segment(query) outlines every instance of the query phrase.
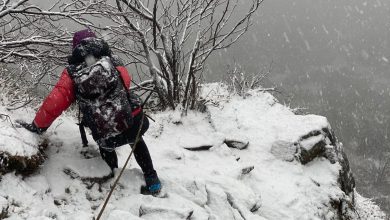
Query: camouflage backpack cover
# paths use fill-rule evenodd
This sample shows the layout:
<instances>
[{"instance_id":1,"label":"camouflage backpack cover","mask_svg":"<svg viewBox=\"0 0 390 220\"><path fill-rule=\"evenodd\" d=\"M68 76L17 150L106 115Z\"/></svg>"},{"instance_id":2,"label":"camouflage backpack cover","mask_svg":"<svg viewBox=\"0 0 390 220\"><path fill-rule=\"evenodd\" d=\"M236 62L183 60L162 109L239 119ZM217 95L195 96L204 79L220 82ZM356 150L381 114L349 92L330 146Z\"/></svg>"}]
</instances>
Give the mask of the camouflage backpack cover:
<instances>
[{"instance_id":1,"label":"camouflage backpack cover","mask_svg":"<svg viewBox=\"0 0 390 220\"><path fill-rule=\"evenodd\" d=\"M102 148L110 148L110 146L105 146L105 140L120 134L130 128L133 124L132 111L132 105L129 92L126 88L118 70L116 68L117 61L112 58L109 53L100 52L100 54L93 54L106 46L104 41L93 39L92 43L86 42L74 50L73 57L78 56L82 56L84 62L72 64L68 67L68 71L74 83L76 99L79 104L82 115L82 124L91 129L93 138ZM99 56L102 54L108 56Z\"/></svg>"}]
</instances>

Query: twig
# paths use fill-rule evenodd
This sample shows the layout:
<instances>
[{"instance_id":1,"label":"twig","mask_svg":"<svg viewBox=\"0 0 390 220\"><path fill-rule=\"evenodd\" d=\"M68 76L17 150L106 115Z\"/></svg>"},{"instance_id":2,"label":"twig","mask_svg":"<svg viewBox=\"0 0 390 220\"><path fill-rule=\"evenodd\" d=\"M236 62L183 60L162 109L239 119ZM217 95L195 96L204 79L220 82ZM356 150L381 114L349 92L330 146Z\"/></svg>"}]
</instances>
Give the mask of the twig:
<instances>
[{"instance_id":1,"label":"twig","mask_svg":"<svg viewBox=\"0 0 390 220\"><path fill-rule=\"evenodd\" d=\"M3 120L9 121L13 128L15 128L14 124L13 124L11 119L9 115L0 113L0 117L5 117L5 119Z\"/></svg>"},{"instance_id":2,"label":"twig","mask_svg":"<svg viewBox=\"0 0 390 220\"><path fill-rule=\"evenodd\" d=\"M6 109L10 111L19 109L24 107L31 103L34 99L30 99L23 104L23 105L16 107L12 108L8 107Z\"/></svg>"}]
</instances>

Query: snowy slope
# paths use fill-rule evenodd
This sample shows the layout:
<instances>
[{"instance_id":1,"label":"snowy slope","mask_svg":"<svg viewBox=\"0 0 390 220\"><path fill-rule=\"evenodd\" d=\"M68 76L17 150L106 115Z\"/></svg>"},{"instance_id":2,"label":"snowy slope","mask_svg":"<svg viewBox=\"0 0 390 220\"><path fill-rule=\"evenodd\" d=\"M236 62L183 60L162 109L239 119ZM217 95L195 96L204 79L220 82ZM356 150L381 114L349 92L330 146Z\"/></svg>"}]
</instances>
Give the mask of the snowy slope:
<instances>
[{"instance_id":1,"label":"snowy slope","mask_svg":"<svg viewBox=\"0 0 390 220\"><path fill-rule=\"evenodd\" d=\"M104 213L104 219L230 219L266 219L270 220L291 219L338 219L339 209L332 207L332 201L348 200L348 196L341 189L338 180L341 167L339 163L332 164L329 160L322 157L313 159L304 166L296 157L297 151L290 147L310 132L330 127L325 117L311 115L296 115L288 108L277 103L269 93L254 92L248 97L229 96L225 88L213 83L204 92L209 102L207 113L189 112L187 116L181 116L180 111L170 111L153 114L154 120L145 138L167 195L163 198L141 195L138 190L143 182L142 173L133 158ZM44 136L50 142L47 152L48 158L36 173L26 178L10 173L3 175L0 182L0 206L6 219L73 219L77 220L90 219L97 215L100 206L113 180L99 184L90 182L88 178L103 176L108 173L108 168L98 155L95 143L90 145L90 149L82 149L78 129L73 118L65 115L56 121ZM384 215L376 205L356 193L356 205L351 209L363 219L385 219ZM4 150L5 134L24 133L21 129L12 127L4 121L0 123L3 131L0 135L0 151ZM227 139L239 140L245 143L249 141L249 147L240 150L229 147L223 142ZM117 149L122 165L131 149L127 145ZM309 149L319 141L317 136L302 141L300 147ZM185 149L199 146L212 146L209 150L199 151L192 151ZM21 136L24 141L29 143L40 139L27 135ZM68 169L77 171L77 175L68 175L63 172ZM8 114L15 120L21 113L3 112ZM28 110L22 117L33 119L33 114ZM87 160L84 155L86 150L91 158ZM21 145L11 141L16 149Z\"/></svg>"},{"instance_id":2,"label":"snowy slope","mask_svg":"<svg viewBox=\"0 0 390 220\"><path fill-rule=\"evenodd\" d=\"M39 142L39 138L30 132L24 129L17 130L13 129L10 129L10 125L15 127L15 124L10 124L11 118L4 116L12 116L12 119L18 118L19 119L31 121L31 118L26 118L27 115L30 115L34 112L30 110L27 114L20 111L14 112L10 115L4 106L0 106L0 112L4 115L1 119L0 126L0 135L1 139L0 144L0 150L5 151L12 155L29 156L36 154L39 150L34 146L37 146Z\"/></svg>"}]
</instances>

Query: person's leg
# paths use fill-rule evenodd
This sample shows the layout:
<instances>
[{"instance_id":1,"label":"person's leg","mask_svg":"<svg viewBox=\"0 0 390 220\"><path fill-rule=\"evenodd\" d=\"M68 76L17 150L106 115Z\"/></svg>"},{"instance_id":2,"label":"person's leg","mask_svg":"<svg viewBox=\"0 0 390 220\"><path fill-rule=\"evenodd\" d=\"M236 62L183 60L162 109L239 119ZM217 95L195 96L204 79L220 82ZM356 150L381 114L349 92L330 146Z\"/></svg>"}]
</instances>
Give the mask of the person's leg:
<instances>
[{"instance_id":1,"label":"person's leg","mask_svg":"<svg viewBox=\"0 0 390 220\"><path fill-rule=\"evenodd\" d=\"M136 160L138 164L141 168L145 176L155 176L157 175L155 169L154 171L152 160L149 151L145 142L142 137L141 137L134 151L134 155Z\"/></svg>"},{"instance_id":2,"label":"person's leg","mask_svg":"<svg viewBox=\"0 0 390 220\"><path fill-rule=\"evenodd\" d=\"M134 151L134 155L137 162L145 175L152 175L156 173L155 169L154 171L152 160L149 151L145 142L142 137L149 127L149 121L147 117L142 115L144 113L141 113L135 117L134 118L134 123L132 128L129 133L129 137L134 143L137 138L137 136L138 132L140 136L136 147ZM140 125L141 127L141 121L143 118L142 127L141 129ZM132 144L131 147L133 147Z\"/></svg>"},{"instance_id":3,"label":"person's leg","mask_svg":"<svg viewBox=\"0 0 390 220\"><path fill-rule=\"evenodd\" d=\"M111 169L111 170L115 170L113 169L118 168L118 160L117 155L115 151L115 150L110 151L106 150L103 148L99 148L100 152L100 153L102 157Z\"/></svg>"},{"instance_id":4,"label":"person's leg","mask_svg":"<svg viewBox=\"0 0 390 220\"><path fill-rule=\"evenodd\" d=\"M144 174L144 177L146 185L146 192L141 189L141 193L146 193L157 194L160 192L161 188L161 183L159 179L155 170L154 171L152 160L150 154L146 145L143 139L141 138L136 147L134 151L134 154L137 162L141 168Z\"/></svg>"},{"instance_id":5,"label":"person's leg","mask_svg":"<svg viewBox=\"0 0 390 220\"><path fill-rule=\"evenodd\" d=\"M155 170L154 169L152 160L147 146L145 142L142 137L142 136L147 130L149 126L149 120L145 115L143 118L143 124L141 129L139 133L141 136L134 151L134 155L137 162L143 171L146 185L147 191L152 194L156 194L160 192L161 188L161 183ZM134 122L133 128L130 135L134 141L137 135L140 128L142 116L141 114L136 116Z\"/></svg>"}]
</instances>

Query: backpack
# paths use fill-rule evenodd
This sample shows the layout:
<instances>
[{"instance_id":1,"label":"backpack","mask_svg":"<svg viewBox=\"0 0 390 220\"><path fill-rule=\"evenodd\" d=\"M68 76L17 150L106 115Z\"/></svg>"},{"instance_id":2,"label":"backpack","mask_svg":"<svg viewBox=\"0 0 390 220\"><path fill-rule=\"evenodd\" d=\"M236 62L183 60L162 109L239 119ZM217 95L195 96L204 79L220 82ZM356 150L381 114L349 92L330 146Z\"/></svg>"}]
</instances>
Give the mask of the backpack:
<instances>
[{"instance_id":1,"label":"backpack","mask_svg":"<svg viewBox=\"0 0 390 220\"><path fill-rule=\"evenodd\" d=\"M109 56L103 56L98 60L92 55L87 55L83 63L76 65L69 65L68 70L74 83L76 99L79 105L80 112L82 113L81 125L90 128L93 137L100 147L107 148L112 148L105 145L105 140L120 134L129 129L133 123L131 98L129 92L124 83L111 57ZM82 135L83 143L85 146L86 137L83 137L83 132L85 136L85 132L80 126L80 131Z\"/></svg>"}]
</instances>

